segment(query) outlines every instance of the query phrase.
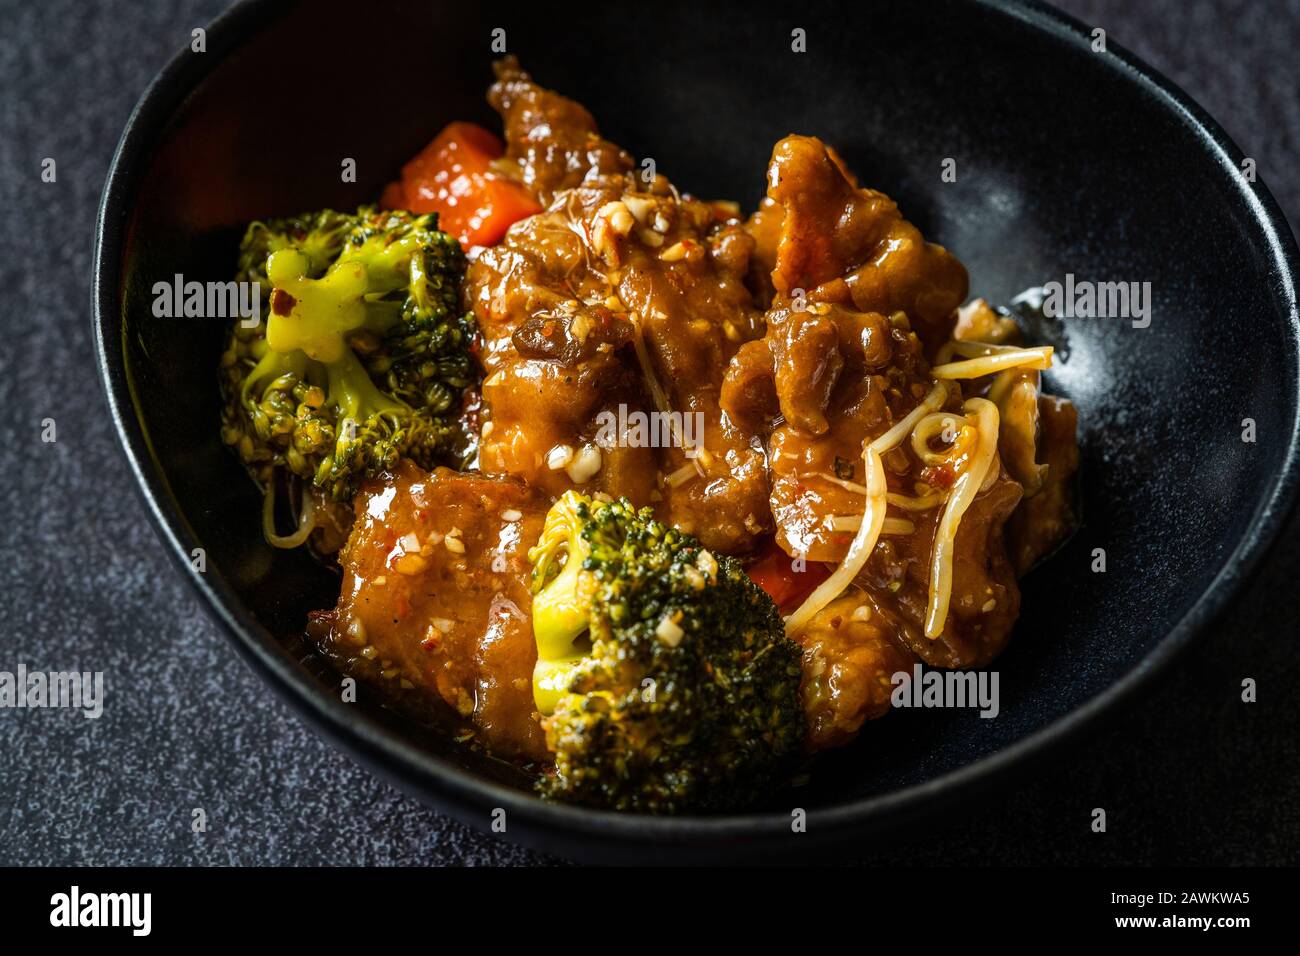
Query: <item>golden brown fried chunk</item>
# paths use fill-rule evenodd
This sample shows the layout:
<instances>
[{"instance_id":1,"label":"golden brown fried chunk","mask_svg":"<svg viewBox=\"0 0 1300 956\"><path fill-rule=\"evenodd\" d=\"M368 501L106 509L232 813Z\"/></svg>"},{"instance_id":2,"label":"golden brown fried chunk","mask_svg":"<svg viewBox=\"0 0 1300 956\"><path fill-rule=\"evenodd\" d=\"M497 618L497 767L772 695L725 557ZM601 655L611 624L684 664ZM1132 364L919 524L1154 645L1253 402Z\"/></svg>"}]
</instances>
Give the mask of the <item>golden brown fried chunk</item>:
<instances>
[{"instance_id":1,"label":"golden brown fried chunk","mask_svg":"<svg viewBox=\"0 0 1300 956\"><path fill-rule=\"evenodd\" d=\"M483 332L483 424L479 464L485 472L518 476L555 498L571 487L628 498L641 507L650 504L658 467L655 449L616 443L599 444L603 421L624 411L645 411L648 402L637 367L632 340L637 331L625 310L609 308L609 282L587 266L590 251L581 234L573 230L594 214L610 191L590 186L567 194L569 201L516 225L499 245L483 251L466 272L465 294Z\"/></svg>"},{"instance_id":2,"label":"golden brown fried chunk","mask_svg":"<svg viewBox=\"0 0 1300 956\"><path fill-rule=\"evenodd\" d=\"M804 650L801 694L808 723L808 748L813 751L849 743L865 721L883 716L890 709L893 673L910 671L917 658L896 640L897 625L885 617L863 593L854 589L827 605L795 639Z\"/></svg>"},{"instance_id":3,"label":"golden brown fried chunk","mask_svg":"<svg viewBox=\"0 0 1300 956\"><path fill-rule=\"evenodd\" d=\"M884 537L858 580L898 618L898 638L928 665L952 668L982 667L994 658L1005 646L1020 610L1020 593L1014 568L1008 556L1003 527L1021 499L1021 487L1002 474L995 478L987 490L977 496L965 514L956 534L949 613L939 637L926 638L923 628L928 606L933 542L941 508L909 516L917 528L913 534Z\"/></svg>"},{"instance_id":4,"label":"golden brown fried chunk","mask_svg":"<svg viewBox=\"0 0 1300 956\"><path fill-rule=\"evenodd\" d=\"M1023 575L1064 540L1078 524L1074 506L1073 483L1080 457L1077 439L1077 410L1070 401L1055 396L1040 395L1038 399L1039 435L1037 445L1038 459L1045 467L1044 480L1036 495L1026 499L1008 522L1007 536L1017 574Z\"/></svg>"},{"instance_id":5,"label":"golden brown fried chunk","mask_svg":"<svg viewBox=\"0 0 1300 956\"><path fill-rule=\"evenodd\" d=\"M647 183L631 173L626 154L601 139L588 112L537 86L511 62L501 64L492 100L504 114L511 154L549 208L514 227L499 245L482 251L467 273L466 298L485 333L484 429L480 462L485 470L517 475L555 496L571 486L630 497L636 505L655 504L662 519L697 535L709 547L729 554L747 551L771 526L765 461L757 422L725 415L719 401L728 363L742 345L761 336L765 326L746 283L754 240L716 205L679 195L662 175ZM655 416L648 429L636 430L646 416Z\"/></svg>"},{"instance_id":6,"label":"golden brown fried chunk","mask_svg":"<svg viewBox=\"0 0 1300 956\"><path fill-rule=\"evenodd\" d=\"M544 759L547 753L533 702L532 675L536 654L532 630L527 550L539 538L547 505L543 498L518 481L439 469L427 474L405 461L388 480L371 482L356 496L354 530L340 556L344 576L338 608L316 618L311 627L326 652L347 672L374 682L400 698L403 691L421 692L426 700L439 700L473 727L498 756Z\"/></svg>"},{"instance_id":7,"label":"golden brown fried chunk","mask_svg":"<svg viewBox=\"0 0 1300 956\"><path fill-rule=\"evenodd\" d=\"M1019 369L999 373L991 382L986 395L1000 408L999 453L1007 473L1024 488L1024 500L1008 524L1008 540L1017 574L1022 575L1060 543L1074 527L1072 483L1079 461L1076 408L1066 399L1042 394L1039 371ZM992 309L983 299L976 299L959 309L955 339L999 345L1019 345L1022 334L1013 319Z\"/></svg>"},{"instance_id":8,"label":"golden brown fried chunk","mask_svg":"<svg viewBox=\"0 0 1300 956\"><path fill-rule=\"evenodd\" d=\"M790 554L833 563L845 556L864 506L862 448L908 414L934 387L928 358L949 335L966 288L966 270L945 249L926 242L886 195L858 187L837 156L815 138L791 135L776 145L769 170L767 201L746 227L755 241L757 261L770 261L773 302L766 316L768 356L750 348L728 374L723 407L754 417L773 397L781 415L769 438L771 502L779 544ZM926 466L906 442L883 457L890 492L905 499L935 499L928 508L890 511L899 523L882 537L858 581L895 621L899 639L928 664L971 667L990 659L1006 638L1019 608L1019 594L1001 530L1022 495L1020 486L996 464L988 484L968 509L956 536L951 605L943 633L932 640L924 636L935 529L943 508L939 502L955 475ZM961 396L953 385L943 407L959 410ZM771 390L760 383L770 369Z\"/></svg>"},{"instance_id":9,"label":"golden brown fried chunk","mask_svg":"<svg viewBox=\"0 0 1300 956\"><path fill-rule=\"evenodd\" d=\"M603 139L591 114L578 103L550 90L538 86L511 55L494 64L497 80L489 92L489 102L502 115L506 138L506 158L518 165L520 179L544 207L549 204L557 192L577 186L590 176L622 173L632 169L633 158L617 146Z\"/></svg>"},{"instance_id":10,"label":"golden brown fried chunk","mask_svg":"<svg viewBox=\"0 0 1300 956\"><path fill-rule=\"evenodd\" d=\"M858 187L839 161L818 138L793 135L781 140L774 148L768 174L768 197L775 206L764 210L764 218L776 218L775 207L780 207L781 229L771 278L777 297L793 297L795 289L803 289L807 299L849 305L861 312L905 312L927 347L933 349L950 335L954 309L966 298L967 278L965 267L942 247L926 242L914 225L903 219L895 203L882 193ZM761 231L771 230L771 224L764 222Z\"/></svg>"}]
</instances>

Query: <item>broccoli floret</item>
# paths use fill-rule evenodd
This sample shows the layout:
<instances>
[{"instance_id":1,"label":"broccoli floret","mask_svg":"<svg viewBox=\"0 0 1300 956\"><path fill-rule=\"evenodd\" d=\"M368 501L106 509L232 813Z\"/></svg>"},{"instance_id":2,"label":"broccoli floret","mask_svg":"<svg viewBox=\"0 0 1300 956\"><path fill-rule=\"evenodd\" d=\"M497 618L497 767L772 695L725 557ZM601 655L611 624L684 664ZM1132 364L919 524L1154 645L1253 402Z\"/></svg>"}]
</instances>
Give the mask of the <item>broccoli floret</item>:
<instances>
[{"instance_id":1,"label":"broccoli floret","mask_svg":"<svg viewBox=\"0 0 1300 956\"><path fill-rule=\"evenodd\" d=\"M271 254L282 249L295 248L309 256L312 263L311 275L320 276L341 253L349 233L361 226L361 216L330 210L264 222L256 220L248 225L241 243L236 280L256 282L261 286L263 297L268 297L272 289L266 271L267 260Z\"/></svg>"},{"instance_id":2,"label":"broccoli floret","mask_svg":"<svg viewBox=\"0 0 1300 956\"><path fill-rule=\"evenodd\" d=\"M472 317L459 310L458 288L466 263L457 240L437 230L437 217L362 208L353 215L328 210L289 219L250 224L241 245L237 278L261 284L265 320L252 329L236 323L222 360L223 436L265 488L279 467L315 484L339 502L350 499L363 479L392 467L404 456L427 468L468 457L470 439L458 425L459 397L474 378L469 348L474 332Z\"/></svg>"},{"instance_id":3,"label":"broccoli floret","mask_svg":"<svg viewBox=\"0 0 1300 956\"><path fill-rule=\"evenodd\" d=\"M655 813L720 810L753 803L790 772L801 751L806 728L800 697L800 649L785 634L777 608L732 557L711 555L693 536L655 521L651 509L636 510L626 499L612 502L590 499L570 490L549 510L539 544L529 552L533 568L533 625L538 651L533 691L556 767L538 782L543 796L599 807Z\"/></svg>"}]
</instances>

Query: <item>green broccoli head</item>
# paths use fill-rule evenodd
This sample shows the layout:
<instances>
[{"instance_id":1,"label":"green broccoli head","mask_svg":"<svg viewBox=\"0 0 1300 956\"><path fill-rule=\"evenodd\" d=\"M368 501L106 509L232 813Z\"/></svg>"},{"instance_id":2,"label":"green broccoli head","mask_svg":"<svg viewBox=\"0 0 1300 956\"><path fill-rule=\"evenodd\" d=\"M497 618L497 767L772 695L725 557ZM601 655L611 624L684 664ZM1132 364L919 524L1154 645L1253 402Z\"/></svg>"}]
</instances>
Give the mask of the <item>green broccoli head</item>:
<instances>
[{"instance_id":1,"label":"green broccoli head","mask_svg":"<svg viewBox=\"0 0 1300 956\"><path fill-rule=\"evenodd\" d=\"M427 468L468 456L470 438L458 425L460 395L474 381L469 348L474 334L472 317L459 310L458 289L466 264L457 240L438 231L436 217L361 208L353 215L330 211L249 225L241 247L238 278L259 283L263 292L265 321L250 329L236 323L222 360L223 437L265 487L278 467L316 484L336 500L349 500L362 480L390 468L404 456Z\"/></svg>"},{"instance_id":2,"label":"green broccoli head","mask_svg":"<svg viewBox=\"0 0 1300 956\"><path fill-rule=\"evenodd\" d=\"M692 536L656 521L650 508L637 511L628 501L594 501L570 490L550 509L539 544L528 555L534 566L533 627L539 651L533 690L556 766L538 785L544 796L592 806L655 813L720 810L756 801L793 768L806 736L800 697L800 649L786 637L776 606L731 557L713 555Z\"/></svg>"},{"instance_id":3,"label":"green broccoli head","mask_svg":"<svg viewBox=\"0 0 1300 956\"><path fill-rule=\"evenodd\" d=\"M299 249L311 258L313 275L320 276L342 251L348 235L361 226L361 216L330 210L324 210L314 213L266 221L255 221L249 224L241 241L236 280L257 282L261 286L263 297L270 296L271 286L266 273L267 260L272 253L287 248Z\"/></svg>"}]
</instances>

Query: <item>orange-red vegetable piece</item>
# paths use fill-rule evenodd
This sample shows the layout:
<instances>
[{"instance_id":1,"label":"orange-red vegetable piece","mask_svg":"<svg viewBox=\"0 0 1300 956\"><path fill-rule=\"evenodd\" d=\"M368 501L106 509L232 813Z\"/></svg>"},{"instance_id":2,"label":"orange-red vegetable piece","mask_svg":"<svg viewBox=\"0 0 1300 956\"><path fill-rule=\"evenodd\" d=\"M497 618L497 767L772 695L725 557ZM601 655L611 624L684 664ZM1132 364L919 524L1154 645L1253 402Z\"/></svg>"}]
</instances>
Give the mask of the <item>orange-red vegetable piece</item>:
<instances>
[{"instance_id":1,"label":"orange-red vegetable piece","mask_svg":"<svg viewBox=\"0 0 1300 956\"><path fill-rule=\"evenodd\" d=\"M429 145L403 167L401 183L391 183L380 198L383 208L403 208L415 213L438 212L440 229L457 237L463 248L491 245L499 241L512 223L541 211L541 207L519 184L492 172L490 166L504 151L501 141L488 130L469 122L453 122L443 129Z\"/></svg>"},{"instance_id":2,"label":"orange-red vegetable piece","mask_svg":"<svg viewBox=\"0 0 1300 956\"><path fill-rule=\"evenodd\" d=\"M750 578L771 596L778 609L785 611L794 610L830 573L824 564L817 562L806 562L801 571L794 570L792 558L773 541L757 559L746 568Z\"/></svg>"}]
</instances>

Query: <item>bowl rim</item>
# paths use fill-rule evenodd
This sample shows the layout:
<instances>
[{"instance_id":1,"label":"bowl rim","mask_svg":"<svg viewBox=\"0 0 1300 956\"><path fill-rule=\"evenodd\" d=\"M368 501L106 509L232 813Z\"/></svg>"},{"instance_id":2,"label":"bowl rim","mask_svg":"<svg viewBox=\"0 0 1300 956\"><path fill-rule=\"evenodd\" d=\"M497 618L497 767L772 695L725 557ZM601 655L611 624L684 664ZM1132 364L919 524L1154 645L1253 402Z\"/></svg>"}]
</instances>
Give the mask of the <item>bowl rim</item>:
<instances>
[{"instance_id":1,"label":"bowl rim","mask_svg":"<svg viewBox=\"0 0 1300 956\"><path fill-rule=\"evenodd\" d=\"M96 359L113 423L148 514L167 550L248 664L316 729L398 785L480 830L489 828L489 808L504 808L524 843L581 854L594 843L603 844L600 854L742 843L752 848L810 848L919 816L987 787L1127 703L1230 606L1277 537L1295 503L1300 472L1300 328L1295 289L1300 256L1288 223L1262 180L1249 185L1237 176L1238 195L1270 249L1276 266L1275 293L1290 294L1286 360L1296 410L1282 466L1263 494L1240 541L1214 579L1179 622L1128 672L1079 706L1002 749L924 782L807 812L807 833L790 842L790 816L782 813L663 817L616 813L545 802L528 793L477 777L455 763L413 746L318 687L220 576L196 572L188 557L199 542L177 506L138 417L124 356L121 289L128 226L146 155L190 95L227 56L291 6L279 0L242 0L206 27L207 52L199 57L183 49L154 77L131 114L112 159L98 212L91 293ZM1138 90L1157 99L1220 165L1238 171L1244 154L1211 117L1180 88L1108 37L1105 64ZM1044 37L1078 47L1091 44L1090 27L1038 0L963 0L983 13L1015 19Z\"/></svg>"}]
</instances>

